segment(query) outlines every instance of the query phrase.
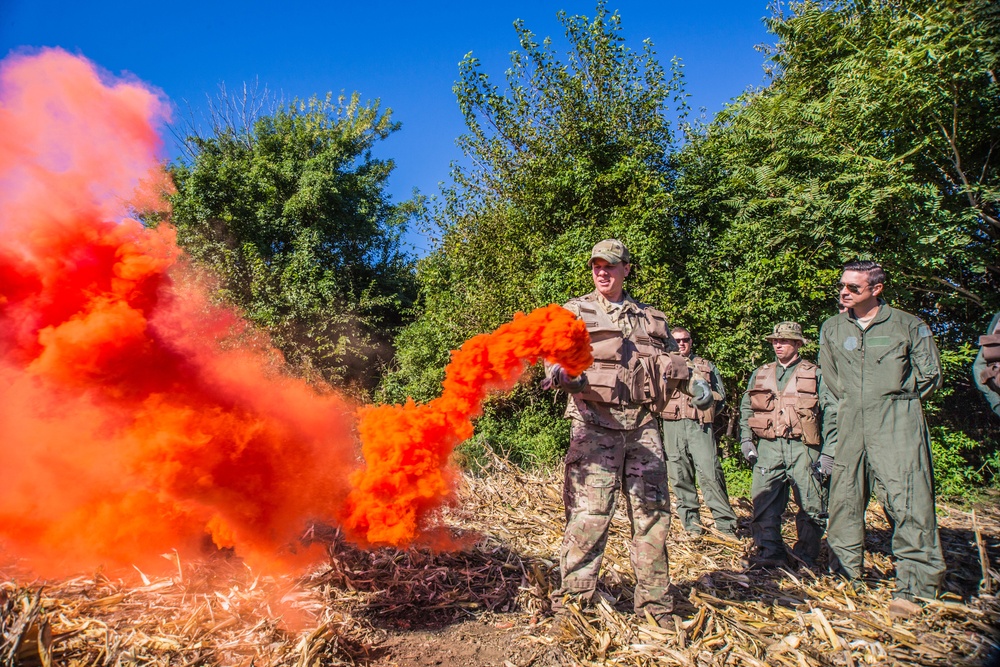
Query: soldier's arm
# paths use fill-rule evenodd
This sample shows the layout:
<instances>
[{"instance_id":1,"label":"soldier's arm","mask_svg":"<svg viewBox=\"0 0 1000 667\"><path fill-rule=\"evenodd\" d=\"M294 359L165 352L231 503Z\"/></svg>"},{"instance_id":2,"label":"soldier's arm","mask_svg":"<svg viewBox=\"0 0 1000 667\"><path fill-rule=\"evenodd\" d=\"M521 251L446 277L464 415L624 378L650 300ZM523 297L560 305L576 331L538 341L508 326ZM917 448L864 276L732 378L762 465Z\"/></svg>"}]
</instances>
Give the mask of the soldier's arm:
<instances>
[{"instance_id":1,"label":"soldier's arm","mask_svg":"<svg viewBox=\"0 0 1000 667\"><path fill-rule=\"evenodd\" d=\"M709 362L709 365L711 372L709 380L713 391L718 394L715 406L717 411L722 409L726 396L723 379L720 373L714 363Z\"/></svg>"},{"instance_id":2,"label":"soldier's arm","mask_svg":"<svg viewBox=\"0 0 1000 667\"><path fill-rule=\"evenodd\" d=\"M563 304L563 308L571 312L579 319L580 315L579 304L575 299ZM552 374L554 365L548 361L543 361L544 377L550 380L554 379Z\"/></svg>"},{"instance_id":3,"label":"soldier's arm","mask_svg":"<svg viewBox=\"0 0 1000 667\"><path fill-rule=\"evenodd\" d=\"M973 364L972 372L975 385L984 396L991 410L1000 417L1000 393L995 392L981 381L981 377L987 366L983 351L984 350L980 349ZM995 329L998 319L1000 319L1000 314L997 314L992 320L987 330L989 333Z\"/></svg>"},{"instance_id":4,"label":"soldier's arm","mask_svg":"<svg viewBox=\"0 0 1000 667\"><path fill-rule=\"evenodd\" d=\"M822 441L821 452L835 458L838 441L837 432L837 414L838 404L826 387L826 383L823 378L822 369L818 367L817 372L819 403L821 413Z\"/></svg>"},{"instance_id":5,"label":"soldier's arm","mask_svg":"<svg viewBox=\"0 0 1000 667\"><path fill-rule=\"evenodd\" d=\"M822 414L822 452L831 456L835 457L838 441L838 432L837 421L839 400L832 390L828 377L835 376L836 367L832 361L830 343L827 337L827 331L825 325L820 330L820 345L818 361L820 367L817 371L819 403Z\"/></svg>"},{"instance_id":6,"label":"soldier's arm","mask_svg":"<svg viewBox=\"0 0 1000 667\"><path fill-rule=\"evenodd\" d=\"M917 320L916 325L910 328L911 344L911 362L915 374L916 390L923 401L942 385L942 372L939 352L930 329L923 321Z\"/></svg>"},{"instance_id":7,"label":"soldier's arm","mask_svg":"<svg viewBox=\"0 0 1000 667\"><path fill-rule=\"evenodd\" d=\"M749 426L749 419L753 416L753 412L750 406L750 398L749 389L754 386L758 370L756 368L750 376L747 386L747 390L743 394L740 405L740 440L753 439L753 433Z\"/></svg>"}]
</instances>

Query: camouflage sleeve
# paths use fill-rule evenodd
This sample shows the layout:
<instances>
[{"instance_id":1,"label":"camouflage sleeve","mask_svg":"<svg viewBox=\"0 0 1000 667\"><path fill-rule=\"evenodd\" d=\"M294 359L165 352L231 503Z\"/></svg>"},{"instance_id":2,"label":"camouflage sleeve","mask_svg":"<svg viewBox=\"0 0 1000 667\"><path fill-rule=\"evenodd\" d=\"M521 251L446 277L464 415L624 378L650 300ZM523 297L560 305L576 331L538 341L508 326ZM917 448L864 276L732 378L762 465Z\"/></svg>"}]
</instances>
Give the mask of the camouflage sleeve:
<instances>
[{"instance_id":1,"label":"camouflage sleeve","mask_svg":"<svg viewBox=\"0 0 1000 667\"><path fill-rule=\"evenodd\" d=\"M572 299L561 306L571 312L578 318L580 317L579 303L577 299ZM552 372L553 364L547 361L543 361L544 377L547 378L552 379Z\"/></svg>"},{"instance_id":2,"label":"camouflage sleeve","mask_svg":"<svg viewBox=\"0 0 1000 667\"><path fill-rule=\"evenodd\" d=\"M750 400L749 389L754 386L757 374L759 369L755 369L750 376L747 386L747 390L743 394L740 405L740 420L739 424L741 441L747 439L753 439L753 433L749 426L749 419L753 416L753 412L750 406Z\"/></svg>"},{"instance_id":3,"label":"camouflage sleeve","mask_svg":"<svg viewBox=\"0 0 1000 667\"><path fill-rule=\"evenodd\" d=\"M916 319L910 330L910 356L916 382L916 390L922 400L929 398L942 384L942 372L939 352L930 328L923 321Z\"/></svg>"},{"instance_id":4,"label":"camouflage sleeve","mask_svg":"<svg viewBox=\"0 0 1000 667\"><path fill-rule=\"evenodd\" d=\"M1000 417L1000 393L995 392L989 387L982 382L981 377L987 366L983 351L984 350L980 349L973 364L972 370L973 378L975 385L983 395L992 411ZM993 318L986 332L991 332L995 329L1000 318L1000 312Z\"/></svg>"}]
</instances>

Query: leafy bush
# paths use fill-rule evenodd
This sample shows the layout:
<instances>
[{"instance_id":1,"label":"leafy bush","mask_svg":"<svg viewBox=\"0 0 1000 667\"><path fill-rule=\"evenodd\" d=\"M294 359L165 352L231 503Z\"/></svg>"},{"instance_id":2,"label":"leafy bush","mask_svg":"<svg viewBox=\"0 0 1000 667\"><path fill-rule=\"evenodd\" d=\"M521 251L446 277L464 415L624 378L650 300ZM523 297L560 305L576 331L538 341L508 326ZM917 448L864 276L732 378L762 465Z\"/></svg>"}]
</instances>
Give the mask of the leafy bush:
<instances>
[{"instance_id":1,"label":"leafy bush","mask_svg":"<svg viewBox=\"0 0 1000 667\"><path fill-rule=\"evenodd\" d=\"M731 499L741 497L750 498L751 493L752 471L740 457L731 455L720 459L726 482L728 493ZM730 439L724 437L721 444L725 448Z\"/></svg>"},{"instance_id":2,"label":"leafy bush","mask_svg":"<svg viewBox=\"0 0 1000 667\"><path fill-rule=\"evenodd\" d=\"M980 449L980 443L960 431L950 429L946 426L936 426L931 428L931 444L933 459L936 494L939 499L956 499L967 498L976 488L984 483L983 473L971 465L967 457Z\"/></svg>"},{"instance_id":3,"label":"leafy bush","mask_svg":"<svg viewBox=\"0 0 1000 667\"><path fill-rule=\"evenodd\" d=\"M471 462L481 459L486 453L486 448L524 469L555 466L565 453L569 443L569 421L561 417L564 404L562 395L555 401L540 400L523 385L507 396L499 396L485 405L484 414L476 423L476 437L461 446L459 450L466 468L474 470L476 466Z\"/></svg>"}]
</instances>

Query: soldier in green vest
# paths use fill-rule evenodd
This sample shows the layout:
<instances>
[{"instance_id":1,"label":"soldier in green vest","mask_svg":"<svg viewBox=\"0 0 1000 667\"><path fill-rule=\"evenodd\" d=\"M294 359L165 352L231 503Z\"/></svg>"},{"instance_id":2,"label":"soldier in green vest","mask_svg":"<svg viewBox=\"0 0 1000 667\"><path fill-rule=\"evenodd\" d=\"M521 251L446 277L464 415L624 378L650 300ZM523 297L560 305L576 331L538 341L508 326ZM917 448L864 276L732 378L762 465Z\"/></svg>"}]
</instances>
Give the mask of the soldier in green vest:
<instances>
[{"instance_id":1,"label":"soldier in green vest","mask_svg":"<svg viewBox=\"0 0 1000 667\"><path fill-rule=\"evenodd\" d=\"M715 529L725 538L736 539L736 517L730 504L724 475L719 460L713 427L715 416L724 403L725 391L721 376L713 363L694 354L691 334L685 327L675 327L670 331L680 351L710 383L715 401L703 411L694 407L690 398L678 388L671 393L661 414L663 439L670 485L676 499L677 512L686 531L696 536L705 533L700 518L698 492L695 485L696 474L705 501L715 521Z\"/></svg>"},{"instance_id":2,"label":"soldier in green vest","mask_svg":"<svg viewBox=\"0 0 1000 667\"><path fill-rule=\"evenodd\" d=\"M753 568L779 567L787 564L787 553L780 533L782 516L791 491L799 510L796 515L797 540L792 550L793 556L808 566L813 567L820 551L820 542L826 522L826 491L822 483L822 474L828 474L833 459L822 452L822 411L819 399L822 379L817 366L799 356L798 350L807 342L797 322L780 322L766 338L771 342L777 360L757 369L752 373L741 403L741 452L753 468L751 491L753 506L751 530L756 552L750 563Z\"/></svg>"},{"instance_id":3,"label":"soldier in green vest","mask_svg":"<svg viewBox=\"0 0 1000 667\"><path fill-rule=\"evenodd\" d=\"M973 376L976 386L983 393L992 411L1000 417L1000 312L992 318L987 335L979 337L980 349L974 362L973 369Z\"/></svg>"},{"instance_id":4,"label":"soldier in green vest","mask_svg":"<svg viewBox=\"0 0 1000 667\"><path fill-rule=\"evenodd\" d=\"M827 443L827 452L833 456L827 541L833 553L832 569L853 581L862 577L865 518L872 475L885 488L887 509L895 521L891 547L896 560L896 587L890 613L905 616L918 610L912 603L914 597L933 598L941 591L945 568L935 515L934 489L929 433L920 403L940 387L942 379L939 354L930 328L914 315L892 308L881 297L887 276L881 266L869 260L846 263L838 289L848 311L828 319L821 328L819 360L829 401L837 407L827 416L836 441Z\"/></svg>"}]
</instances>

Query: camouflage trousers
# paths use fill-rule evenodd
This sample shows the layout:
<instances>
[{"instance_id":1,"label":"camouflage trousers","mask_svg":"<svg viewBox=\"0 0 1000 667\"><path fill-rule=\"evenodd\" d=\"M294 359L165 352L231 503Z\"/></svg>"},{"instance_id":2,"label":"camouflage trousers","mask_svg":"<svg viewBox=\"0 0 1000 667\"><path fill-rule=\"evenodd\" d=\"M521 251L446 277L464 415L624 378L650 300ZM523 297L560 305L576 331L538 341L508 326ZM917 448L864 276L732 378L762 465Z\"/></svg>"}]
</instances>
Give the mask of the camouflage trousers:
<instances>
[{"instance_id":1,"label":"camouflage trousers","mask_svg":"<svg viewBox=\"0 0 1000 667\"><path fill-rule=\"evenodd\" d=\"M571 439L565 462L564 498L567 524L560 555L562 586L552 595L553 609L559 611L568 595L589 601L594 595L619 489L624 489L631 529L631 560L637 581L634 597L634 607L637 613L649 611L655 619L672 611L673 602L668 591L670 581L666 543L670 520L665 464L658 428L654 421L631 430L612 430L573 419L571 427Z\"/></svg>"}]
</instances>

